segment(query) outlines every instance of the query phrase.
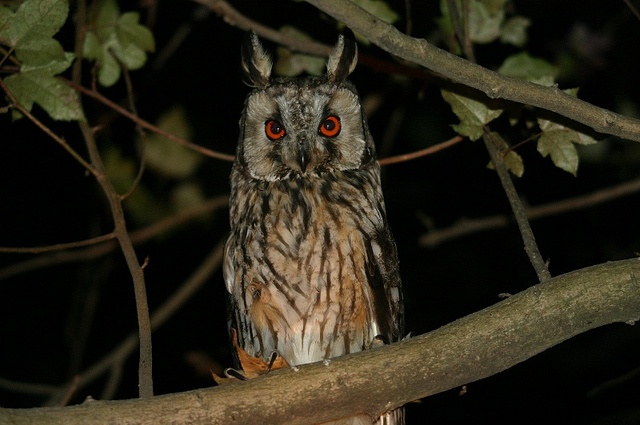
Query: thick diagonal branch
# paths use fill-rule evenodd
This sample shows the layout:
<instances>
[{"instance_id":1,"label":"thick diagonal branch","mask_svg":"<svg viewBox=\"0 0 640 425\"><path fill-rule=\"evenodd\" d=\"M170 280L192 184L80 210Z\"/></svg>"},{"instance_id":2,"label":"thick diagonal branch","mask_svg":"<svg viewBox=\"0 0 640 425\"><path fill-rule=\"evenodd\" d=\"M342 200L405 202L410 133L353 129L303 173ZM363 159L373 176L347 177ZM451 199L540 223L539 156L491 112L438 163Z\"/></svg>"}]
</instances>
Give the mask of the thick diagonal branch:
<instances>
[{"instance_id":1,"label":"thick diagonal branch","mask_svg":"<svg viewBox=\"0 0 640 425\"><path fill-rule=\"evenodd\" d=\"M354 2L343 0L306 0L319 9L363 35L371 42L395 56L420 65L454 81L481 91L491 98L500 98L536 107L553 112L585 125L599 132L640 142L640 120L626 117L588 103L565 93L557 87L546 87L532 83L504 76L449 53L430 44L426 40L413 38L403 34L391 25L366 12Z\"/></svg>"},{"instance_id":2,"label":"thick diagonal branch","mask_svg":"<svg viewBox=\"0 0 640 425\"><path fill-rule=\"evenodd\" d=\"M323 421L359 412L375 415L414 400L466 384L496 374L576 335L597 327L616 322L632 322L640 319L640 259L631 259L603 264L562 275L524 291L486 309L463 318L430 333L392 345L334 359L327 366L321 363L273 372L265 377L237 384L145 399L105 402L94 401L70 408L0 409L0 423L37 424L87 424L119 423L138 424L177 423L205 424L218 423L250 424L261 423L305 424Z\"/></svg>"}]
</instances>

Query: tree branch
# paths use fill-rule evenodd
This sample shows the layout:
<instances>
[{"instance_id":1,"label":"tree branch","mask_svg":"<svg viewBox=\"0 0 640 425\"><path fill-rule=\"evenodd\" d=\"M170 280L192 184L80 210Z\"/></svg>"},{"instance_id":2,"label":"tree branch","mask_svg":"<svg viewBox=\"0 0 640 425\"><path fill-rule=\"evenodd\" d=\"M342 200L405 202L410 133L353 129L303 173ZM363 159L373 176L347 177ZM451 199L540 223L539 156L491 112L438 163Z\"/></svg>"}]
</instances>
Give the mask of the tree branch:
<instances>
[{"instance_id":1,"label":"tree branch","mask_svg":"<svg viewBox=\"0 0 640 425\"><path fill-rule=\"evenodd\" d=\"M605 324L640 320L640 259L631 259L594 266L556 277L434 331L399 343L334 359L327 365L320 363L272 372L264 377L236 384L145 399L114 401L94 401L66 408L0 409L0 423L15 424L84 424L121 423L134 424L177 423L227 423L244 424L267 423L306 424L342 417L357 412L366 412L373 416L411 401L466 384L496 374L576 335Z\"/></svg>"},{"instance_id":2,"label":"tree branch","mask_svg":"<svg viewBox=\"0 0 640 425\"><path fill-rule=\"evenodd\" d=\"M88 89L78 83L66 79L61 77L57 78L79 92L96 100L115 111L122 116L130 120L142 128L153 132L196 152L203 154L203 155L229 162L234 161L235 155L227 154L215 151L199 145L192 143L162 129L144 120L101 94L95 90Z\"/></svg>"},{"instance_id":3,"label":"tree branch","mask_svg":"<svg viewBox=\"0 0 640 425\"><path fill-rule=\"evenodd\" d=\"M366 12L353 2L342 0L306 0L319 9L363 35L370 41L387 52L406 60L423 66L447 78L485 93L490 98L500 98L532 106L553 112L575 121L602 133L640 142L640 120L626 117L588 103L565 93L556 86L547 87L505 76L456 56L429 44L426 40L413 38L401 33L391 25Z\"/></svg>"},{"instance_id":4,"label":"tree branch","mask_svg":"<svg viewBox=\"0 0 640 425\"><path fill-rule=\"evenodd\" d=\"M529 220L533 220L588 208L629 195L640 192L640 178L638 178L586 194L545 204L534 206L529 206L525 208L526 215ZM418 239L420 245L432 248L444 242L470 234L478 232L507 226L510 222L510 217L502 214L474 219L461 219L447 228L430 230Z\"/></svg>"},{"instance_id":5,"label":"tree branch","mask_svg":"<svg viewBox=\"0 0 640 425\"><path fill-rule=\"evenodd\" d=\"M516 190L506 165L497 148L495 142L487 128L482 137L491 158L492 163L497 173L510 204L524 244L524 249L541 283L551 278L548 268L540 253L532 230L528 220L524 206Z\"/></svg>"},{"instance_id":6,"label":"tree branch","mask_svg":"<svg viewBox=\"0 0 640 425\"><path fill-rule=\"evenodd\" d=\"M383 166L404 162L427 156L448 148L466 139L458 135L454 137L446 141L428 147L420 150L405 154L402 154L390 157L386 157L378 160L379 164Z\"/></svg>"},{"instance_id":7,"label":"tree branch","mask_svg":"<svg viewBox=\"0 0 640 425\"><path fill-rule=\"evenodd\" d=\"M42 247L0 247L0 252L24 253L53 251L53 252L31 259L16 263L0 269L0 281L23 273L60 264L91 260L108 254L116 249L117 245L113 232L106 235L91 239ZM130 237L134 245L147 241L153 237L175 228L195 218L215 211L228 205L228 195L221 195L180 211L143 228L131 232ZM92 246L87 246L101 239L106 239L102 242ZM67 250L71 247L75 247L77 249Z\"/></svg>"},{"instance_id":8,"label":"tree branch","mask_svg":"<svg viewBox=\"0 0 640 425\"><path fill-rule=\"evenodd\" d=\"M139 262L132 242L127 229L121 198L107 177L105 167L95 140L94 134L87 121L79 121L78 124L84 140L94 171L94 175L104 193L110 208L114 224L113 234L117 240L129 269L133 282L139 332L140 355L139 360L139 394L141 398L153 397L152 354L151 327L143 268ZM86 1L79 1L75 45L76 60L72 69L72 81L79 86L81 79L82 56L86 29Z\"/></svg>"},{"instance_id":9,"label":"tree branch","mask_svg":"<svg viewBox=\"0 0 640 425\"><path fill-rule=\"evenodd\" d=\"M156 309L151 316L151 327L154 332L165 323L209 280L211 276L219 267L222 262L222 258L224 243L220 242L205 258L198 267L163 304ZM94 364L78 375L72 381L77 389L81 389L111 369L110 383L120 377L122 364L138 348L138 337L136 333L131 333L116 347ZM69 383L59 386L31 383L17 382L0 377L0 388L15 392L32 394L55 395L69 387ZM107 387L111 387L116 384L107 383ZM107 388L104 393L112 392ZM0 424L3 420L0 416Z\"/></svg>"}]
</instances>

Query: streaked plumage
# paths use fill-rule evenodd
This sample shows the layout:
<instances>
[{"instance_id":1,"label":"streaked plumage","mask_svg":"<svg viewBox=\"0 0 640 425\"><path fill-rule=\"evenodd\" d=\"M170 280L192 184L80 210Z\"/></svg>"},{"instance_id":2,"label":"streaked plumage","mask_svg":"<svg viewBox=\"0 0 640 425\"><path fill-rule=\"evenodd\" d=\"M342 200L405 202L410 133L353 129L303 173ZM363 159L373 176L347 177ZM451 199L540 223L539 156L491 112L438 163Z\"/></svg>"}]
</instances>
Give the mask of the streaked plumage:
<instances>
[{"instance_id":1,"label":"streaked plumage","mask_svg":"<svg viewBox=\"0 0 640 425\"><path fill-rule=\"evenodd\" d=\"M249 355L265 359L275 350L291 365L314 362L370 348L377 341L397 341L403 332L403 308L396 248L387 223L374 145L355 89L346 79L356 65L356 44L341 37L327 64L327 73L319 77L271 79L271 61L263 50L256 36L252 36L243 47L243 66L246 82L255 88L246 101L240 124L241 131L236 159L232 169L230 211L231 233L226 245L224 271L226 286L230 294L230 326L238 331L238 343ZM393 420L385 423L401 423L401 410L383 416Z\"/></svg>"}]
</instances>

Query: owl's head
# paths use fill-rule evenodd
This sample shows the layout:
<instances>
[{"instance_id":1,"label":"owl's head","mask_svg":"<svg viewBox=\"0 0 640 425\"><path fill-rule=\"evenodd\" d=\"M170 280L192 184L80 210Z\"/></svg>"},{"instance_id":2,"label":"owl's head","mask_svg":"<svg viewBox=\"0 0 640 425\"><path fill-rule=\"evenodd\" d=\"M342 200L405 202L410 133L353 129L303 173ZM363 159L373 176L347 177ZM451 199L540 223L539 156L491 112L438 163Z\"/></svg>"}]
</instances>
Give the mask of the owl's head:
<instances>
[{"instance_id":1,"label":"owl's head","mask_svg":"<svg viewBox=\"0 0 640 425\"><path fill-rule=\"evenodd\" d=\"M356 90L346 79L357 64L357 45L353 39L341 35L328 60L326 73L322 76L298 78L271 78L272 63L255 33L250 33L242 48L242 65L245 83L255 88L247 97L240 125L240 137L237 154L237 165L250 174L252 178L265 181L302 178L339 170L359 169L375 161L374 147Z\"/></svg>"}]
</instances>

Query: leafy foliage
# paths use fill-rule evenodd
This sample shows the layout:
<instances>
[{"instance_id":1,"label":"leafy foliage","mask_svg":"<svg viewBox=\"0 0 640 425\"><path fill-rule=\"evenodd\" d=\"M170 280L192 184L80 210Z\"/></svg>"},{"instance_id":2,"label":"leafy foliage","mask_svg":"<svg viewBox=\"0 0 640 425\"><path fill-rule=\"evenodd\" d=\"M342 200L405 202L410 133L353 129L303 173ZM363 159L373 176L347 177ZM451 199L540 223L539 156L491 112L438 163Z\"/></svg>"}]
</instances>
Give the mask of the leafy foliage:
<instances>
[{"instance_id":1,"label":"leafy foliage","mask_svg":"<svg viewBox=\"0 0 640 425\"><path fill-rule=\"evenodd\" d=\"M502 154L504 162L508 170L512 172L516 177L522 177L524 170L524 165L522 157L518 153L511 149L508 143L501 137L499 133L495 132L489 133L489 137L492 141L497 142L501 145L499 148ZM492 162L489 162L488 167L492 169L494 168Z\"/></svg>"},{"instance_id":2,"label":"leafy foliage","mask_svg":"<svg viewBox=\"0 0 640 425\"><path fill-rule=\"evenodd\" d=\"M575 144L584 145L595 144L597 141L591 137L558 123L546 119L538 118L538 124L542 132L540 139L538 141L537 149L540 154L545 157L549 155L556 166L576 176L579 163L578 153ZM570 94L577 95L577 89L565 90Z\"/></svg>"},{"instance_id":3,"label":"leafy foliage","mask_svg":"<svg viewBox=\"0 0 640 425\"><path fill-rule=\"evenodd\" d=\"M491 109L483 102L442 89L441 93L445 101L451 105L453 112L457 115L461 122L451 127L461 135L466 136L474 141L478 139L482 136L484 130L484 126L498 117L502 114L502 109Z\"/></svg>"},{"instance_id":4,"label":"leafy foliage","mask_svg":"<svg viewBox=\"0 0 640 425\"><path fill-rule=\"evenodd\" d=\"M202 162L203 156L185 147L154 133L146 137L145 148L146 163L149 168L165 176L179 179L188 177L196 170L198 165ZM190 140L192 132L184 108L177 106L169 110L159 118L157 125L160 129L186 140Z\"/></svg>"},{"instance_id":5,"label":"leafy foliage","mask_svg":"<svg viewBox=\"0 0 640 425\"><path fill-rule=\"evenodd\" d=\"M139 23L139 12L126 12L121 15L117 2L113 0L100 0L96 8L96 12L90 24L91 30L87 32L83 53L86 59L95 60L98 68L98 80L100 84L107 87L113 85L119 80L121 73L121 64L132 70L140 69L147 62L147 52L155 51L155 44L153 36L150 30Z\"/></svg>"},{"instance_id":6,"label":"leafy foliage","mask_svg":"<svg viewBox=\"0 0 640 425\"><path fill-rule=\"evenodd\" d=\"M505 6L508 0L468 0L468 19L469 37L472 42L482 44L490 43L496 40L519 47L525 46L527 39L526 29L531 24L527 18L520 16L506 17ZM451 13L447 0L440 0L440 8L442 15L436 21L446 40L454 32ZM458 10L463 10L462 1L457 0ZM455 49L459 52L459 45Z\"/></svg>"},{"instance_id":7,"label":"leafy foliage","mask_svg":"<svg viewBox=\"0 0 640 425\"><path fill-rule=\"evenodd\" d=\"M386 1L380 0L354 0L354 3L371 14L386 22L391 23L395 23L399 19L399 15L388 5Z\"/></svg>"},{"instance_id":8,"label":"leafy foliage","mask_svg":"<svg viewBox=\"0 0 640 425\"><path fill-rule=\"evenodd\" d=\"M119 149L112 145L108 146L103 153L107 175L119 193L127 193L133 185L137 184L135 190L129 195L124 204L126 210L137 224L147 224L159 220L174 211L196 205L203 201L204 195L201 186L188 179L196 172L203 159L202 156L184 147L157 134L151 134L138 141L144 151L143 155L147 171L154 173L163 186L172 186L174 182L178 182L170 191L167 199L162 199L144 179L136 183L137 163L133 158L124 155ZM156 123L157 127L186 140L191 140L192 132L184 108L176 106L163 114Z\"/></svg>"},{"instance_id":9,"label":"leafy foliage","mask_svg":"<svg viewBox=\"0 0 640 425\"><path fill-rule=\"evenodd\" d=\"M522 52L517 54L507 57L497 71L501 74L546 86L550 86L554 84L555 78L558 72L556 67L542 59L532 57L526 52Z\"/></svg>"},{"instance_id":10,"label":"leafy foliage","mask_svg":"<svg viewBox=\"0 0 640 425\"><path fill-rule=\"evenodd\" d=\"M274 72L279 75L284 76L296 76L306 72L312 75L319 75L324 71L325 65L325 59L320 57L297 53L293 53L289 49L282 47L278 47L277 50L278 59L274 65ZM280 32L290 37L302 40L311 40L312 38L307 34L291 26L285 26L280 29Z\"/></svg>"},{"instance_id":11,"label":"leafy foliage","mask_svg":"<svg viewBox=\"0 0 640 425\"><path fill-rule=\"evenodd\" d=\"M505 6L509 0L468 0L468 15L469 37L473 43L488 43L498 40L522 47L526 41L526 29L529 25L529 20L518 15L505 20ZM550 157L554 165L576 176L579 161L577 149L574 144L591 144L596 142L593 138L557 123L544 119L536 119L535 124L526 117L527 127L532 129L536 123L540 131L537 149L541 155ZM459 134L476 140L482 136L484 126L502 114L502 110L489 108L482 102L443 90L443 98L449 103L461 122L453 127ZM497 71L502 74L545 86L553 86L558 72L557 67L543 59L533 57L525 51L506 57ZM499 139L505 153L504 160L510 171L517 176L522 176L524 169L522 157L510 148L509 143L497 134L491 133L494 140ZM446 35L453 32L452 14L447 0L441 0L440 4L442 16L438 21L440 28ZM462 1L456 0L458 11L463 11ZM518 123L519 119L511 119L512 126ZM578 94L576 89L571 94Z\"/></svg>"},{"instance_id":12,"label":"leafy foliage","mask_svg":"<svg viewBox=\"0 0 640 425\"><path fill-rule=\"evenodd\" d=\"M25 0L15 12L4 6L0 6L0 43L9 47L11 52L15 52L15 61L20 64L20 71L5 78L4 82L22 106L30 111L35 103L39 104L55 120L80 120L84 117L78 94L54 76L66 70L72 63L74 55L65 51L56 39L51 38L59 31L66 20L69 8L67 0Z\"/></svg>"}]
</instances>

